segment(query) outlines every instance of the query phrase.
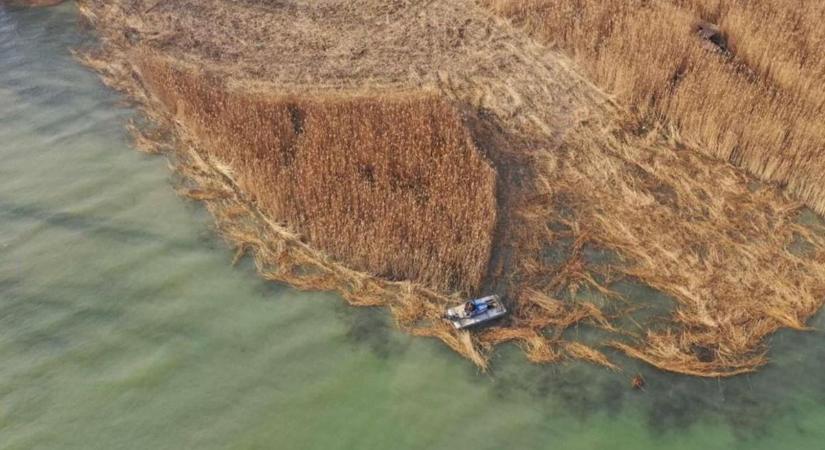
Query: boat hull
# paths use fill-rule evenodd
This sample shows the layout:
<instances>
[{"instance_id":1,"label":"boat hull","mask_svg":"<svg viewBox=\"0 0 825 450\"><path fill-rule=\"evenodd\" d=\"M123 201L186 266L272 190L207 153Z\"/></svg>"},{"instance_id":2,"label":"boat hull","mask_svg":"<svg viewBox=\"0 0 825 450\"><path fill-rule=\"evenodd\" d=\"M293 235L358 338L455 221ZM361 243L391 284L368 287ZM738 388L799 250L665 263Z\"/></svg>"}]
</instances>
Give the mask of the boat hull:
<instances>
[{"instance_id":1,"label":"boat hull","mask_svg":"<svg viewBox=\"0 0 825 450\"><path fill-rule=\"evenodd\" d=\"M482 312L468 315L464 310L464 304L448 309L445 315L446 319L452 324L455 329L466 329L487 323L506 315L507 310L500 300L498 296L495 295L473 300L473 302L482 302L488 307Z\"/></svg>"}]
</instances>

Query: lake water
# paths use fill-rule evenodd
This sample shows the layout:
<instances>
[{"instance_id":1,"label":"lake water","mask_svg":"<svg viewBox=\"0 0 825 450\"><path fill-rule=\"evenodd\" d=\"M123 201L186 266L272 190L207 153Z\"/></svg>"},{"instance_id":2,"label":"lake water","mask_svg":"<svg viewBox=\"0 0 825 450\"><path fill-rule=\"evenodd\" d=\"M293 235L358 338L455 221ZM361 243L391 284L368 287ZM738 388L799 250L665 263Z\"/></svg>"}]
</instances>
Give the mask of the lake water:
<instances>
[{"instance_id":1,"label":"lake water","mask_svg":"<svg viewBox=\"0 0 825 450\"><path fill-rule=\"evenodd\" d=\"M538 366L527 363L516 347L502 347L486 375L436 341L399 334L383 310L350 308L334 294L301 292L259 279L248 262L231 267L232 252L217 235L205 209L174 194L174 180L163 158L146 156L131 149L123 124L133 113L91 73L73 61L68 50L89 41L72 2L53 9L13 10L0 6L0 449L574 449L825 449L825 336L820 332L783 332L771 339L771 364L756 374L727 380L708 380L666 374L610 353L626 369L622 374L582 363ZM639 370L649 381L645 393L629 390L629 378ZM825 327L822 314L811 325Z\"/></svg>"}]
</instances>

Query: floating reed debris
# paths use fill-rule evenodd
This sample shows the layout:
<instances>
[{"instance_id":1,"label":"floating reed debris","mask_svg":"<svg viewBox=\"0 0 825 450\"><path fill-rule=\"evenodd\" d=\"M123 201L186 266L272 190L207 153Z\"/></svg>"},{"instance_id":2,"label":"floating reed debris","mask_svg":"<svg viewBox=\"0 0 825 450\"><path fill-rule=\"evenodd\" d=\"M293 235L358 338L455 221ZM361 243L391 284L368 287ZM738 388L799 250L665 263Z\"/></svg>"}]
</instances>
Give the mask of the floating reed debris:
<instances>
[{"instance_id":1,"label":"floating reed debris","mask_svg":"<svg viewBox=\"0 0 825 450\"><path fill-rule=\"evenodd\" d=\"M415 335L436 338L485 369L491 349L500 342L515 341L522 345L531 361L545 363L577 358L616 368L602 353L581 343L567 343L560 338L563 330L584 321L612 330L605 316L594 305L555 301L533 291L509 301L525 317L481 333L457 331L441 319L445 307L465 298L455 294L456 289L472 290L484 277L491 253L492 233L496 225L496 173L477 149L454 108L434 95L400 94L362 99L340 96L299 98L229 93L222 84L211 77L142 51L130 57L142 82L127 89L158 126L147 133L133 129L143 147L176 149L176 170L192 184L180 193L206 203L227 239L237 247L235 259L250 252L264 278L288 283L297 288L338 291L352 306L388 306L399 327ZM430 257L441 270L429 272L414 259L410 267L431 278L397 281L354 267L348 253L339 258L302 235L290 221L277 216L297 206L289 202L303 197L295 191L312 182L311 175L329 183L314 188L329 190L314 197L330 196L340 202L350 197L375 202L366 195L339 190L382 182L393 201L406 201L388 174L423 172L428 167L431 176L452 177L461 183L429 181L423 190L419 173L413 185L398 184L402 188L414 188L401 212L432 204L439 215L415 214L407 217L406 231L419 225L414 221L447 220L430 227L451 239L445 252ZM553 279L564 285L564 279L588 277L566 265ZM343 148L322 131L327 124L333 124L347 146ZM409 150L419 159L400 165L390 157L402 155ZM168 143L157 129L175 129L176 144ZM392 255L385 250L399 242L388 242L386 248L374 248L377 259ZM329 163L324 167L313 167L312 160L301 161L303 155ZM428 249L438 249L438 241L411 244ZM272 202L282 196L275 188L283 189L294 197ZM125 87L123 76L117 76L110 84ZM407 147L386 140L401 136ZM456 260L446 267L450 251L455 252ZM555 329L554 337L542 331L550 326ZM326 151L342 152L338 161ZM89 62L94 68L105 64L99 60ZM367 163L375 167L368 172L362 169ZM467 217L466 228L457 221ZM409 239L394 235L384 239ZM461 212L451 215L450 206ZM466 258L477 251L479 258ZM295 113L300 110L300 126Z\"/></svg>"},{"instance_id":2,"label":"floating reed debris","mask_svg":"<svg viewBox=\"0 0 825 450\"><path fill-rule=\"evenodd\" d=\"M577 72L568 60L497 22L472 1L417 3L339 0L293 8L272 8L261 3L207 0L155 3L141 0L80 0L81 8L101 33L104 49L83 59L112 86L129 94L156 126L134 128L141 149L169 152L188 184L181 192L204 201L238 257L252 255L262 276L301 288L338 291L352 306L386 306L401 329L416 335L435 337L483 368L496 344L514 342L537 364L579 359L614 368L607 346L666 370L701 376L726 376L753 370L766 362L764 337L782 327L800 328L825 302L825 236L798 223L801 207L772 186L761 186L731 165L706 156L671 127L659 127L656 114L630 116ZM439 318L445 308L482 284L504 295L511 314L495 327L471 333L455 331ZM675 308L631 329L618 326L640 304L615 292L620 281L648 286L672 300ZM723 24L720 30L705 25L699 53L731 68L740 57ZM329 51L315 36L354 36L364 52ZM580 324L592 330L602 345L592 348L565 331ZM649 2L642 11L659 11L664 2ZM307 34L290 34L297 19ZM543 2L517 2L528 11ZM400 55L411 42L425 46ZM393 83L408 79L404 89Z\"/></svg>"}]
</instances>

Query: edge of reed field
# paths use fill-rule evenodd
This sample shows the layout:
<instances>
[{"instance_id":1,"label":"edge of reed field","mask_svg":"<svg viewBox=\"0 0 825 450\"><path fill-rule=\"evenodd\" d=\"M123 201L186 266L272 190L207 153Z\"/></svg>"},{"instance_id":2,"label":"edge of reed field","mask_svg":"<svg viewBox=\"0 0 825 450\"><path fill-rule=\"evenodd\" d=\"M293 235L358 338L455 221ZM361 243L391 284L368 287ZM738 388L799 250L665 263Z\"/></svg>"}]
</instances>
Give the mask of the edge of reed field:
<instances>
[{"instance_id":1,"label":"edge of reed field","mask_svg":"<svg viewBox=\"0 0 825 450\"><path fill-rule=\"evenodd\" d=\"M825 240L793 222L801 206L788 201L771 187L750 190L750 180L731 168L699 156L667 129L638 136L621 131L623 112L571 68L566 61L501 24L498 52L512 56L494 72L438 74L435 89L462 109L478 143L500 170L502 225L498 254L490 271L511 297L513 313L501 327L471 334L455 332L438 319L421 327L422 319L437 318L445 305L459 299L412 283L393 283L345 268L301 242L299 236L262 215L237 187L230 172L199 151L197 137L162 112L143 89L128 48L110 44L101 55L86 54L85 63L98 70L109 84L129 94L158 128L135 127L137 145L172 152L180 171L200 186L187 192L206 202L227 238L243 251L253 250L261 275L303 288L336 290L354 305L387 305L403 330L436 337L483 368L495 344L516 340L532 362L556 362L570 357L616 367L603 353L579 342L567 341L564 330L585 323L617 336L611 346L662 369L699 376L728 376L750 371L767 362L761 340L781 327L804 328L804 323L825 301ZM636 279L673 297L679 304L664 330L642 327L631 333L616 328L625 300L609 287L622 279ZM621 261L606 267L590 267L585 254L589 245L615 252ZM542 256L546 246L570 239L570 249L561 262L549 263ZM585 288L615 300L618 308L570 299ZM808 236L812 257L802 260L785 248L799 234ZM559 89L581 104L552 109L541 99ZM467 14L482 14L459 1ZM278 84L251 83L277 91ZM106 27L98 27L106 44Z\"/></svg>"},{"instance_id":2,"label":"edge of reed field","mask_svg":"<svg viewBox=\"0 0 825 450\"><path fill-rule=\"evenodd\" d=\"M203 203L213 216L218 230L236 252L233 264L249 253L260 275L267 280L281 282L301 290L320 290L337 292L352 306L383 306L390 310L398 326L411 334L435 337L483 369L487 367L487 359L469 333L456 331L439 319L444 308L459 301L459 294L444 294L418 283L406 281L390 281L347 267L323 252L306 244L298 233L266 214L240 187L235 170L203 151L200 137L166 110L162 103L139 83L132 83L134 79L115 72L108 62L88 54L77 54L81 61L101 72L104 82L126 94L144 116L140 124L133 122L129 126L139 150L151 154L162 154L168 157L175 173L183 177L178 194ZM142 58L152 58L143 53Z\"/></svg>"},{"instance_id":3,"label":"edge of reed field","mask_svg":"<svg viewBox=\"0 0 825 450\"><path fill-rule=\"evenodd\" d=\"M476 296L490 261L493 236L498 218L496 200L496 172L488 159L477 148L462 117L455 108L434 92L375 92L356 95L339 92L317 95L279 96L229 89L221 80L193 70L181 70L159 58L147 54L135 56L135 65L147 90L172 117L197 138L204 154L232 171L240 187L269 217L290 225L307 243L354 269L392 280L411 280L445 292L455 291Z\"/></svg>"},{"instance_id":4,"label":"edge of reed field","mask_svg":"<svg viewBox=\"0 0 825 450\"><path fill-rule=\"evenodd\" d=\"M128 86L123 82L133 77L119 77L108 71L103 80L128 93L151 124L131 125L130 129L140 150L152 154L166 154L173 163L174 171L186 180L179 193L189 198L203 202L215 219L218 229L227 241L236 248L235 263L246 254L251 254L260 275L267 280L282 282L301 290L321 290L337 292L352 306L388 307L396 324L404 331L413 335L436 338L483 370L487 369L491 351L497 342L521 341L530 360L536 362L553 362L568 358L587 360L614 369L618 368L600 352L581 343L556 340L552 343L535 330L515 327L488 331L479 334L455 329L441 318L446 307L454 305L466 298L459 292L448 292L410 281L392 281L349 267L322 251L307 245L301 235L278 221L273 220L240 186L235 170L203 150L202 139L175 114L171 114L142 84ZM592 306L572 307L556 302L552 307L553 317L543 319L563 329L588 320L612 330L602 313ZM78 55L90 67L102 68L108 62L86 55ZM144 53L127 59L133 63L145 58L155 58ZM348 96L352 94L335 91L334 96ZM538 302L554 302L537 296ZM139 71L140 63L132 67ZM409 95L395 92L390 95Z\"/></svg>"}]
</instances>

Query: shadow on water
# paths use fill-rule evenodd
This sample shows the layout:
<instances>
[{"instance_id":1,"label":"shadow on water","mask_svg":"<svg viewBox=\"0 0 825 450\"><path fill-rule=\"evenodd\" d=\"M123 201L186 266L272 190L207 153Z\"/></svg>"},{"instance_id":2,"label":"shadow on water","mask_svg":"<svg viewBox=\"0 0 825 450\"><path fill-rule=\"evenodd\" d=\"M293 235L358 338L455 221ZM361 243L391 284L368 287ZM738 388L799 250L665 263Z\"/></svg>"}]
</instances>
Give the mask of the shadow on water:
<instances>
[{"instance_id":1,"label":"shadow on water","mask_svg":"<svg viewBox=\"0 0 825 450\"><path fill-rule=\"evenodd\" d=\"M403 354L407 347L408 341L403 340L394 328L389 314L385 308L351 308L339 302L336 304L337 316L347 325L346 339L355 346L368 349L379 359L386 360Z\"/></svg>"},{"instance_id":2,"label":"shadow on water","mask_svg":"<svg viewBox=\"0 0 825 450\"><path fill-rule=\"evenodd\" d=\"M775 424L782 419L799 415L800 399L825 404L825 377L810 376L822 372L825 356L821 331L801 332L783 330L770 338L767 346L770 363L752 374L722 379L707 379L663 372L608 348L600 348L623 369L616 372L582 362L571 362L549 365L537 365L527 362L514 344L501 347L494 356L489 374L480 376L473 374L473 383L491 383L495 397L504 402L539 404L547 417L574 417L583 422L606 416L614 418L630 414L640 415L648 430L655 436L672 436L709 424L727 426L741 446L775 433ZM347 339L359 347L369 348L378 358L385 359L404 352L405 344L397 336L386 312L380 309L349 308L338 303L339 316L348 326ZM634 307L627 316L619 319L617 325L628 330L667 325L677 303L673 298L636 280L623 279L610 285L611 289L632 303ZM565 338L595 345L617 338L585 324L567 330ZM614 255L595 249L586 249L586 257L590 263L609 261ZM598 294L584 288L577 297L603 306L608 301L598 298ZM545 256L552 260L561 260L570 242L564 241ZM647 384L643 391L632 390L630 382L635 373L642 374ZM820 313L811 322L812 327L825 326L825 314ZM793 433L800 436L810 432L800 428Z\"/></svg>"},{"instance_id":3,"label":"shadow on water","mask_svg":"<svg viewBox=\"0 0 825 450\"><path fill-rule=\"evenodd\" d=\"M319 308L327 308L334 311L336 319L342 322L346 330L344 334L345 340L355 348L368 350L377 358L383 360L389 359L393 356L402 354L407 348L409 341L407 336L399 332L393 323L390 314L384 307L357 307L349 306L346 302L330 293L331 298L322 300L314 304ZM264 281L256 284L254 291L263 298L272 299L280 298L294 290L288 286L281 283ZM237 268L244 271L253 272L257 271L253 259L247 254L238 263Z\"/></svg>"},{"instance_id":4,"label":"shadow on water","mask_svg":"<svg viewBox=\"0 0 825 450\"><path fill-rule=\"evenodd\" d=\"M672 374L652 368L612 350L604 349L610 359L619 363L623 370L615 372L581 362L572 362L546 366L534 365L525 362L514 348L506 349L495 359L492 369L496 395L503 400L537 401L544 404L548 415L572 415L583 421L606 415L611 417L631 411L641 414L652 434L661 435L683 432L691 427L709 423L727 425L735 437L742 443L760 439L775 431L772 426L781 419L798 415L800 399L819 404L825 403L825 377L813 375L822 372L825 355L821 332L800 332L784 330L771 338L769 356L773 362L755 373L724 379L706 379ZM630 378L636 373L642 374L647 382L644 391L634 391L630 385ZM813 322L820 325L825 324L825 314L819 314ZM800 428L796 433L802 434L807 431Z\"/></svg>"},{"instance_id":5,"label":"shadow on water","mask_svg":"<svg viewBox=\"0 0 825 450\"><path fill-rule=\"evenodd\" d=\"M513 347L500 352L493 364L495 392L503 400L539 401L544 404L548 415L571 414L583 421L591 420L598 416L614 416L631 412L642 415L651 433L658 436L673 435L704 425L725 425L742 445L776 433L775 423L800 415L800 400L825 404L825 378L811 375L822 371L825 360L825 348L822 344L822 333L784 330L769 338L767 346L771 363L754 373L726 379L706 379L663 372L608 348L599 348L624 371L616 373L578 361L548 366L534 366L524 361ZM671 316L678 304L675 299L634 279L622 279L609 284L609 288L626 300L625 304L615 302L588 288L581 288L574 297L565 297L565 301L589 301L609 314L616 313L614 324L623 330L638 333L646 329L662 329L671 325ZM566 330L564 338L596 346L623 337L613 335L585 324ZM586 246L582 256L589 267L620 262L612 252ZM544 255L551 264L563 261L570 252L570 239L560 239ZM800 217L800 222L812 229L825 230L820 219L806 210ZM642 374L647 383L644 391L634 391L629 384L635 373ZM825 314L820 313L810 322L814 327L825 324ZM800 436L810 432L800 428L792 434ZM806 247L803 242L795 244L803 254Z\"/></svg>"},{"instance_id":6,"label":"shadow on water","mask_svg":"<svg viewBox=\"0 0 825 450\"><path fill-rule=\"evenodd\" d=\"M771 363L754 374L719 380L710 380L671 375L651 370L648 376L650 391L656 390L659 395L652 395L645 400L649 410L649 423L654 430L665 431L693 423L701 417L717 417L725 421L739 438L760 438L770 431L770 425L780 418L796 413L796 404L802 398L820 403L825 402L825 378L810 375L822 372L822 364L825 359L825 349L821 344L822 336L821 332L797 332L783 329L770 339L768 356L772 359ZM821 313L815 321L821 323L823 318Z\"/></svg>"}]
</instances>

